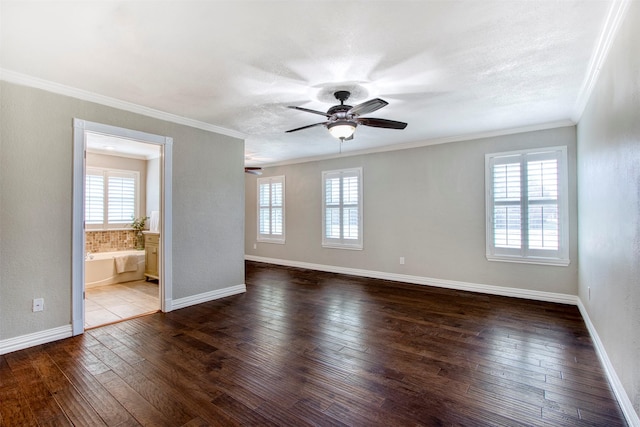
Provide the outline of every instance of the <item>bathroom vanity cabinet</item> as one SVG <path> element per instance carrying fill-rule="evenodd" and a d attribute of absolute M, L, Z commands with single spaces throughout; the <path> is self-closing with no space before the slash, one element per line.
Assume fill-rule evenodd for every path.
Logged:
<path fill-rule="evenodd" d="M 159 233 L 149 232 L 143 232 L 145 237 L 145 276 L 149 279 L 159 279 L 159 251 L 160 237 Z"/>

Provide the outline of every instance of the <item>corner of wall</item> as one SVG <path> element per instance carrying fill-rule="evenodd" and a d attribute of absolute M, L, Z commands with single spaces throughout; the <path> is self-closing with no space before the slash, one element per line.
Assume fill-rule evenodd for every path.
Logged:
<path fill-rule="evenodd" d="M 640 426 L 640 418 L 636 412 L 631 401 L 624 388 L 610 360 L 603 344 L 589 316 L 588 312 L 581 299 L 578 296 L 577 301 L 578 307 L 593 341 L 596 352 L 602 364 L 608 379 L 615 395 L 627 420 L 631 426 Z"/>

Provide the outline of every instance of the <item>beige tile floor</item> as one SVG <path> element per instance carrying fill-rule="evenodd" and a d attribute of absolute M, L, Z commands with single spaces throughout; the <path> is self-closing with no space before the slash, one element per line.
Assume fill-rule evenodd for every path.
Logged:
<path fill-rule="evenodd" d="M 85 289 L 85 329 L 91 328 L 158 311 L 160 307 L 158 281 L 149 282 L 142 280 Z"/>

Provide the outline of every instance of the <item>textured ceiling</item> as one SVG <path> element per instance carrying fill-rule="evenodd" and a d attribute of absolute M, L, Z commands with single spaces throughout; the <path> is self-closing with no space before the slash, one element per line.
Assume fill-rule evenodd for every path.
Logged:
<path fill-rule="evenodd" d="M 0 55 L 2 69 L 203 122 L 246 135 L 247 165 L 268 164 L 302 158 L 373 149 L 398 144 L 416 144 L 444 138 L 569 121 L 575 116 L 578 101 L 612 1 L 252 1 L 19 1 L 1 1 L 2 49 Z M 283 131 L 321 121 L 323 117 L 285 108 L 291 105 L 325 111 L 334 103 L 331 92 L 344 88 L 354 91 L 351 106 L 377 96 L 386 100 L 390 105 L 367 116 L 409 122 L 405 131 L 358 127 L 354 140 L 341 144 L 321 126 L 289 134 Z"/>

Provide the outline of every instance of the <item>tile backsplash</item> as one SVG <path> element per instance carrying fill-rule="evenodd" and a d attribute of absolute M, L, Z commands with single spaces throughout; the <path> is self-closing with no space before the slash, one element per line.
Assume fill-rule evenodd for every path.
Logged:
<path fill-rule="evenodd" d="M 135 249 L 137 241 L 136 236 L 136 232 L 133 230 L 107 230 L 105 231 L 86 231 L 85 236 L 85 252 L 106 252 L 126 250 Z"/>

